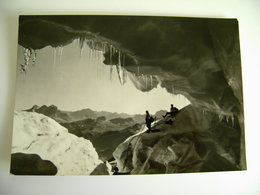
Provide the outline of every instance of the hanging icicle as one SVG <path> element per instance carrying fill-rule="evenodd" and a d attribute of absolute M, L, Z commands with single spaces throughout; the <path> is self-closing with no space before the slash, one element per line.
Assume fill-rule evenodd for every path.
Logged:
<path fill-rule="evenodd" d="M 116 66 L 119 79 L 119 80 L 122 85 L 121 71 L 121 52 L 119 52 L 118 57 L 118 62 Z"/>
<path fill-rule="evenodd" d="M 55 67 L 56 61 L 56 48 L 57 47 L 53 48 L 53 67 Z"/>
<path fill-rule="evenodd" d="M 26 74 L 26 70 L 30 60 L 32 52 L 31 50 L 27 48 L 23 48 L 24 52 L 24 64 L 20 64 L 20 72 L 24 74 Z"/>
<path fill-rule="evenodd" d="M 86 39 L 81 37 L 77 40 L 79 41 L 80 53 L 80 58 L 82 56 L 82 52 L 84 44 Z"/>
<path fill-rule="evenodd" d="M 226 116 L 226 122 L 229 123 L 229 116 Z"/>
<path fill-rule="evenodd" d="M 153 78 L 151 74 L 150 76 L 150 80 L 151 88 L 153 88 Z"/>
<path fill-rule="evenodd" d="M 112 60 L 113 54 L 113 47 L 111 44 L 109 48 L 110 60 L 110 80 L 112 80 L 113 70 Z"/>
<path fill-rule="evenodd" d="M 235 124 L 234 117 L 235 116 L 231 116 L 232 123 L 232 127 L 234 127 L 234 122 Z"/>
<path fill-rule="evenodd" d="M 146 89 L 148 89 L 148 82 L 147 75 L 145 75 L 145 79 Z"/>
<path fill-rule="evenodd" d="M 133 57 L 134 61 L 136 65 L 139 64 L 138 60 Z"/>
<path fill-rule="evenodd" d="M 92 66 L 93 58 L 93 51 L 94 50 L 90 49 L 90 63 Z"/>
<path fill-rule="evenodd" d="M 103 55 L 107 50 L 107 44 L 109 43 L 105 42 L 102 42 L 102 50 L 101 48 Z"/>
<path fill-rule="evenodd" d="M 62 61 L 63 49 L 62 45 L 61 48 L 60 46 L 58 50 L 59 60 L 59 64 L 61 68 Z"/>
<path fill-rule="evenodd" d="M 37 54 L 37 50 L 34 50 L 32 61 L 32 66 L 36 65 L 35 64 Z"/>
<path fill-rule="evenodd" d="M 126 71 L 122 66 L 122 55 L 120 51 L 115 51 L 118 52 L 118 62 L 116 66 L 117 71 L 120 83 L 123 85 L 124 85 L 127 79 L 127 75 Z"/>
<path fill-rule="evenodd" d="M 218 114 L 219 118 L 219 122 L 221 122 L 223 118 L 223 117 L 221 110 Z"/>

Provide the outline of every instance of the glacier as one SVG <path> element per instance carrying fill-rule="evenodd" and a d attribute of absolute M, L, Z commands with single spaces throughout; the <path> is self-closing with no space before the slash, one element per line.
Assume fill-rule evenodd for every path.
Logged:
<path fill-rule="evenodd" d="M 76 136 L 67 132 L 69 131 L 52 119 L 44 115 L 38 113 L 22 111 L 15 111 L 14 115 L 14 119 L 12 147 L 12 154 L 20 153 L 27 154 L 36 154 L 40 156 L 43 160 L 48 160 L 52 162 L 57 168 L 57 175 L 89 175 L 95 170 L 97 166 L 104 163 L 99 159 L 97 152 L 90 141 Z M 108 165 L 108 170 L 110 170 Z"/>

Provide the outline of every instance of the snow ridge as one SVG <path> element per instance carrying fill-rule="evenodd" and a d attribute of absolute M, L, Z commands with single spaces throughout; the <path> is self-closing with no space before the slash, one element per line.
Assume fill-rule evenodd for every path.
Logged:
<path fill-rule="evenodd" d="M 72 134 L 68 133 L 68 130 L 64 127 L 60 125 L 52 119 L 46 116 L 41 114 L 28 112 L 24 111 L 15 111 L 14 116 L 13 136 L 12 145 L 12 153 L 16 153 L 37 154 L 43 159 L 52 161 L 58 170 L 57 175 L 89 175 L 102 161 L 98 159 L 98 155 L 95 149 L 90 141 L 83 138 L 80 138 Z"/>

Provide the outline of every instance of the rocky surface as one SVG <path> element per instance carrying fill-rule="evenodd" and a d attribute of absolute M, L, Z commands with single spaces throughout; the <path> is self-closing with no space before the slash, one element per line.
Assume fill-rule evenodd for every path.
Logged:
<path fill-rule="evenodd" d="M 152 133 L 147 133 L 145 126 L 141 132 L 130 137 L 117 147 L 113 154 L 116 160 L 120 172 L 131 172 L 131 174 L 153 174 L 176 173 L 204 172 L 217 171 L 231 171 L 244 169 L 240 165 L 240 129 L 238 123 L 234 124 L 230 121 L 228 122 L 224 120 L 219 121 L 218 116 L 210 112 L 205 113 L 191 106 L 187 106 L 180 111 L 173 119 L 169 115 L 164 119 L 154 122 Z"/>

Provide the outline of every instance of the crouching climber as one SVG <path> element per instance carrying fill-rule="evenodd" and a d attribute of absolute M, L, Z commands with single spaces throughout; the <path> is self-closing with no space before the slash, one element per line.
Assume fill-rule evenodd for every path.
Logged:
<path fill-rule="evenodd" d="M 173 117 L 179 112 L 178 108 L 174 107 L 172 103 L 171 105 L 170 110 L 170 112 L 168 112 L 164 115 L 163 116 L 164 119 L 167 115 L 171 115 L 169 116 Z"/>

